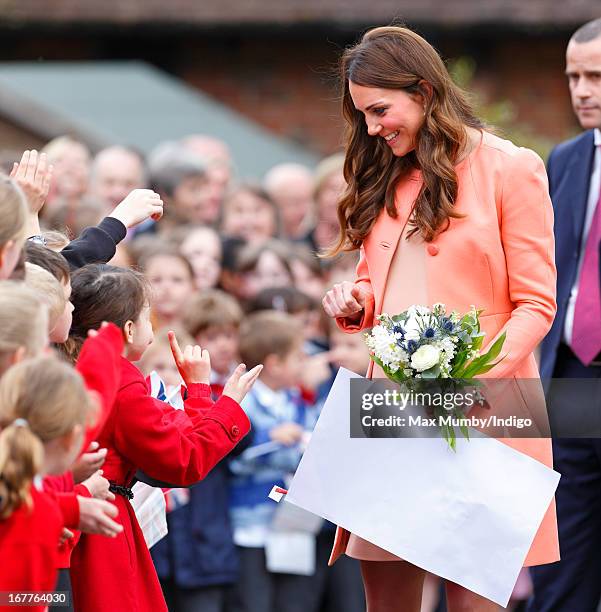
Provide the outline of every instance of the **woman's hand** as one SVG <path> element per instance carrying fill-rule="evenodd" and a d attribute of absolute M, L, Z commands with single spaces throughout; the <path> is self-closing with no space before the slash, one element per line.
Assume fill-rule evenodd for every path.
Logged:
<path fill-rule="evenodd" d="M 241 402 L 252 386 L 263 368 L 262 364 L 257 365 L 249 371 L 245 373 L 246 366 L 243 364 L 239 364 L 226 383 L 223 390 L 222 394 L 229 397 L 239 403 Z"/>
<path fill-rule="evenodd" d="M 186 385 L 197 383 L 209 384 L 211 370 L 210 357 L 208 351 L 197 345 L 187 345 L 182 353 L 174 332 L 169 330 L 168 336 L 173 356 L 179 372 Z"/>
<path fill-rule="evenodd" d="M 327 292 L 322 301 L 323 307 L 327 315 L 333 318 L 349 318 L 353 320 L 360 320 L 361 314 L 365 307 L 366 299 L 364 294 L 360 287 L 353 283 L 348 281 L 344 281 L 341 283 L 337 283 Z"/>

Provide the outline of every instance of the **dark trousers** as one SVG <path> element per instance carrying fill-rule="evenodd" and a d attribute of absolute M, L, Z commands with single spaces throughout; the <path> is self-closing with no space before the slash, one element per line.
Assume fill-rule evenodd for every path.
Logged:
<path fill-rule="evenodd" d="M 53 605 L 49 606 L 49 612 L 74 612 L 72 590 L 70 576 L 70 570 L 67 568 L 62 568 L 58 570 L 57 583 L 55 589 L 56 592 L 64 592 L 68 593 L 68 599 L 69 605 Z"/>
<path fill-rule="evenodd" d="M 239 580 L 234 590 L 233 604 L 229 612 L 365 612 L 365 600 L 359 562 L 343 555 L 333 567 L 328 568 L 327 563 L 333 542 L 334 531 L 323 531 L 317 536 L 316 551 L 316 573 L 311 576 L 271 573 L 266 568 L 264 548 L 239 548 L 241 566 Z"/>
<path fill-rule="evenodd" d="M 328 568 L 327 564 L 334 541 L 335 530 L 324 530 L 317 536 L 317 558 L 315 580 L 315 587 L 320 595 L 320 605 L 317 609 L 321 612 L 365 612 L 366 607 L 364 590 L 359 561 L 345 555 L 341 555 L 334 565 Z"/>
<path fill-rule="evenodd" d="M 531 568 L 534 590 L 534 594 L 529 604 L 528 612 L 596 612 L 601 596 L 601 440 L 582 438 L 567 439 L 557 438 L 553 442 L 554 467 L 561 475 L 556 497 L 561 561 Z M 601 367 L 584 367 L 567 346 L 562 345 L 558 353 L 558 358 L 553 378 L 601 378 Z M 549 402 L 560 402 L 566 411 L 570 411 L 570 397 L 549 397 Z M 591 398 L 591 402 L 596 403 L 596 399 Z M 599 409 L 592 405 L 592 409 Z"/>
<path fill-rule="evenodd" d="M 177 586 L 173 580 L 161 580 L 161 585 L 169 611 L 172 612 L 226 612 L 227 608 L 227 603 L 231 595 L 232 585 L 219 585 L 188 589 Z"/>

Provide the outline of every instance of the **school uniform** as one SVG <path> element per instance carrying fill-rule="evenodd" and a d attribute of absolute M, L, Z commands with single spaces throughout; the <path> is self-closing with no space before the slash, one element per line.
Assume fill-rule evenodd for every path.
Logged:
<path fill-rule="evenodd" d="M 22 504 L 6 519 L 0 521 L 0 556 L 3 560 L 2 569 L 0 573 L 0 592 L 41 591 L 53 591 L 56 583 L 58 558 L 58 544 L 63 525 L 63 516 L 53 496 L 45 493 L 32 484 L 30 491 L 32 505 Z M 46 603 L 30 606 L 27 610 L 41 611 L 46 609 Z M 0 610 L 9 612 L 14 610 L 15 606 L 0 606 Z"/>

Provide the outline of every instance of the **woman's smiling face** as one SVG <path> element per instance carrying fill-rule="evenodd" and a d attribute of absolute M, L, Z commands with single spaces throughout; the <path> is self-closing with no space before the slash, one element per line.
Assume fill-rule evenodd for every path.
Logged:
<path fill-rule="evenodd" d="M 364 114 L 368 135 L 375 137 L 381 137 L 390 148 L 394 156 L 401 157 L 414 150 L 417 134 L 425 119 L 425 102 L 420 94 L 412 94 L 400 89 L 384 89 L 362 86 L 349 80 L 349 92 L 356 109 Z"/>

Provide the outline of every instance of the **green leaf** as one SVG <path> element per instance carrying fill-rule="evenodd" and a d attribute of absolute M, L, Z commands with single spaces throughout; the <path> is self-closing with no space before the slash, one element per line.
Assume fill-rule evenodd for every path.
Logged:
<path fill-rule="evenodd" d="M 435 379 L 439 377 L 440 375 L 440 365 L 438 364 L 431 368 L 422 372 L 422 378 L 427 379 Z"/>
<path fill-rule="evenodd" d="M 499 355 L 501 351 L 506 338 L 506 332 L 504 332 L 499 337 L 493 344 L 485 354 L 484 356 L 488 356 L 490 361 L 496 359 Z"/>

